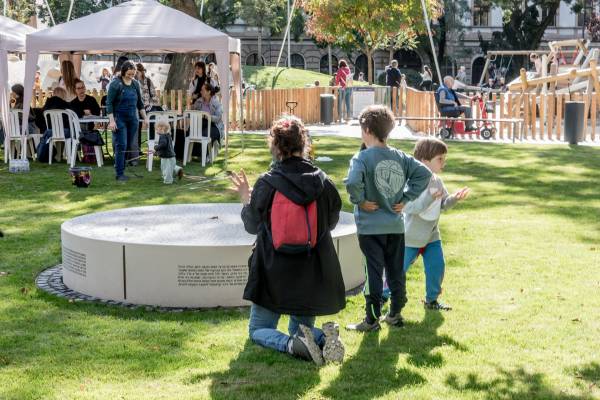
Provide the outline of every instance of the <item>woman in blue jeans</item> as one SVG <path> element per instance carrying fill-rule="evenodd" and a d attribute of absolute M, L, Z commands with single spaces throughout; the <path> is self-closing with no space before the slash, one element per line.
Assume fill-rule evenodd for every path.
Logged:
<path fill-rule="evenodd" d="M 145 111 L 140 87 L 138 82 L 134 78 L 136 74 L 136 65 L 131 61 L 126 61 L 121 68 L 121 75 L 113 80 L 108 89 L 106 107 L 109 118 L 108 129 L 113 130 L 113 146 L 115 161 L 116 180 L 121 181 L 127 181 L 129 178 L 124 174 L 125 168 L 125 155 L 128 144 L 137 144 L 137 137 L 139 125 L 139 116 L 140 114 L 147 126 L 148 120 Z"/>
<path fill-rule="evenodd" d="M 320 169 L 314 166 L 305 158 L 308 153 L 308 134 L 300 120 L 294 117 L 287 117 L 276 121 L 271 129 L 269 140 L 270 151 L 275 160 L 271 169 L 260 177 L 252 190 L 243 171 L 232 175 L 233 187 L 239 194 L 244 205 L 241 214 L 246 231 L 257 236 L 253 252 L 249 260 L 249 275 L 243 298 L 252 302 L 249 325 L 250 339 L 261 346 L 274 349 L 322 365 L 324 361 L 342 362 L 344 349 L 339 339 L 339 329 L 335 323 L 325 323 L 322 329 L 314 327 L 316 316 L 335 314 L 345 307 L 344 283 L 339 262 L 330 232 L 337 224 L 341 207 L 341 199 L 334 184 Z M 299 209 L 298 205 L 309 205 L 316 204 L 316 222 L 307 231 L 316 230 L 316 243 L 309 250 L 304 241 L 300 251 L 292 254 L 282 247 L 275 250 L 274 244 L 280 237 L 274 233 L 285 232 L 284 237 L 292 232 L 301 235 L 306 233 L 307 226 L 290 225 L 280 222 L 288 220 L 282 210 Z M 282 313 L 290 316 L 287 334 L 276 329 Z M 283 217 L 272 222 L 270 214 L 282 212 Z M 295 243 L 284 238 L 283 243 Z"/>

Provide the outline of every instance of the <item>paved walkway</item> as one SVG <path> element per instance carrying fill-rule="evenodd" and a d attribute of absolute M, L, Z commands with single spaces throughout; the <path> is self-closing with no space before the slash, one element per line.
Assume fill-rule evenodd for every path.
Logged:
<path fill-rule="evenodd" d="M 308 125 L 307 127 L 311 135 L 316 136 L 331 136 L 360 138 L 361 134 L 360 127 L 357 120 L 353 120 L 350 124 L 314 125 Z M 403 125 L 395 127 L 391 134 L 391 139 L 412 140 L 416 140 L 424 136 L 421 134 L 416 134 L 409 128 Z M 486 140 L 476 137 L 476 135 L 459 135 L 451 141 L 468 142 L 501 143 L 513 143 L 511 139 L 498 139 Z M 564 142 L 555 140 L 524 139 L 524 141 L 516 140 L 514 144 L 564 145 L 568 144 Z M 595 141 L 590 141 L 582 142 L 581 145 L 588 146 L 600 147 L 600 137 Z M 267 134 L 267 130 L 259 130 L 255 131 L 245 131 L 245 133 L 252 134 Z"/>

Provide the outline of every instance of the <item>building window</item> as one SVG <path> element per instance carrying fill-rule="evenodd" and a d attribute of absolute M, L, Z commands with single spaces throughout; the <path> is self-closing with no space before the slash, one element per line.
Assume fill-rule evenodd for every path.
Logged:
<path fill-rule="evenodd" d="M 485 62 L 485 58 L 483 57 L 478 57 L 474 60 L 473 60 L 471 72 L 471 81 L 472 85 L 479 85 L 479 82 L 483 73 L 484 73 Z"/>
<path fill-rule="evenodd" d="M 246 59 L 246 65 L 251 66 L 256 66 L 258 65 L 263 66 L 264 64 L 264 59 L 261 55 L 259 62 L 258 54 L 256 53 L 251 53 Z"/>
<path fill-rule="evenodd" d="M 548 16 L 549 12 L 549 8 L 547 7 L 542 7 L 541 12 L 541 20 L 543 20 Z M 550 22 L 549 27 L 557 27 L 558 15 L 558 10 L 557 10 L 554 16 L 554 19 Z"/>
<path fill-rule="evenodd" d="M 589 21 L 593 13 L 593 4 L 592 0 L 584 0 L 584 5 L 583 7 L 577 15 L 577 26 L 582 27 Z"/>
<path fill-rule="evenodd" d="M 291 55 L 291 66 L 292 68 L 305 69 L 305 61 L 302 55 L 295 53 Z"/>
<path fill-rule="evenodd" d="M 355 67 L 354 70 L 353 80 L 359 80 L 360 73 L 363 73 L 363 78 L 365 81 L 368 80 L 368 69 L 367 56 L 364 54 L 360 54 L 357 58 L 354 64 Z M 376 79 L 374 65 L 374 61 L 371 57 L 371 64 L 373 75 L 373 79 Z"/>
<path fill-rule="evenodd" d="M 320 62 L 320 72 L 328 75 L 329 73 L 328 55 L 325 55 L 321 57 Z M 332 66 L 332 72 L 334 75 L 337 71 L 338 67 L 338 60 L 336 56 L 332 54 L 331 58 Z"/>
<path fill-rule="evenodd" d="M 402 49 L 395 51 L 393 55 L 394 59 L 398 61 L 398 67 L 401 71 L 410 69 L 416 71 L 421 72 L 422 65 L 422 61 L 419 55 L 415 51 Z"/>
<path fill-rule="evenodd" d="M 490 14 L 491 6 L 488 1 L 480 0 L 476 0 L 473 2 L 472 13 L 472 26 L 490 26 Z"/>

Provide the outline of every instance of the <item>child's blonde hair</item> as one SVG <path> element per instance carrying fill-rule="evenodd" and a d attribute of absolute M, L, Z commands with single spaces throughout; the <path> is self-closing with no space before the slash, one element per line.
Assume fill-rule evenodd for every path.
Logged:
<path fill-rule="evenodd" d="M 170 133 L 171 129 L 170 123 L 169 122 L 167 118 L 161 117 L 157 119 L 155 126 L 155 130 L 160 133 Z"/>

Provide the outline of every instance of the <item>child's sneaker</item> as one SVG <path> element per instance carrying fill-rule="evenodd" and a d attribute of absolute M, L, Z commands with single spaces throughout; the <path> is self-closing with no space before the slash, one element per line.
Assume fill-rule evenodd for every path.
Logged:
<path fill-rule="evenodd" d="M 328 322 L 323 324 L 322 329 L 325 335 L 325 344 L 323 348 L 323 357 L 326 362 L 342 363 L 344 357 L 345 351 L 344 346 L 339 337 L 339 325 L 334 322 Z"/>
<path fill-rule="evenodd" d="M 389 311 L 383 319 L 384 322 L 391 326 L 400 327 L 404 326 L 404 322 L 402 317 L 400 313 L 398 313 L 394 315 L 390 315 Z"/>
<path fill-rule="evenodd" d="M 360 332 L 365 332 L 376 331 L 380 329 L 380 325 L 378 321 L 377 320 L 370 324 L 365 320 L 361 322 L 356 324 L 350 324 L 346 326 L 347 331 L 348 330 L 352 330 Z"/>
<path fill-rule="evenodd" d="M 315 342 L 311 328 L 307 327 L 304 324 L 299 326 L 300 331 L 295 334 L 291 339 L 291 344 L 290 353 L 297 357 L 308 361 L 312 361 L 319 366 L 323 365 L 324 362 L 321 350 Z"/>
<path fill-rule="evenodd" d="M 183 168 L 180 168 L 177 173 L 178 180 L 181 180 L 183 178 L 184 174 Z"/>
<path fill-rule="evenodd" d="M 424 301 L 424 308 L 430 310 L 437 310 L 448 311 L 452 310 L 452 307 L 446 304 L 438 302 L 439 301 L 435 300 L 430 302 Z"/>

